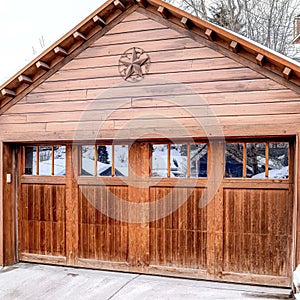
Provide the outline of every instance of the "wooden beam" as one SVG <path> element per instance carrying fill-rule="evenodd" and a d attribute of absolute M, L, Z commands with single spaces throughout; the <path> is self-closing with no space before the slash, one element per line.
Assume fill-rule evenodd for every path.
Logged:
<path fill-rule="evenodd" d="M 191 23 L 191 22 L 188 18 L 184 17 L 182 17 L 180 22 L 182 23 L 180 24 L 184 24 L 183 25 L 186 29 L 190 29 L 192 24 Z"/>
<path fill-rule="evenodd" d="M 4 266 L 5 264 L 4 259 L 5 261 L 4 254 L 4 227 L 3 229 L 4 224 L 3 219 L 4 219 L 3 212 L 3 197 L 4 199 L 3 190 L 3 183 L 4 185 L 3 179 L 4 175 L 0 176 L 0 220 L 0 266 Z M 3 143 L 1 140 L 0 145 L 0 162 L 1 160 L 0 169 L 0 174 L 4 174 L 3 161 Z"/>
<path fill-rule="evenodd" d="M 101 27 L 105 27 L 107 25 L 105 21 L 97 15 L 93 17 L 93 21 L 94 23 L 98 23 Z"/>
<path fill-rule="evenodd" d="M 257 64 L 261 66 L 263 66 L 265 60 L 265 56 L 259 53 L 256 57 Z"/>
<path fill-rule="evenodd" d="M 21 83 L 32 84 L 33 82 L 33 80 L 29 77 L 25 75 L 20 75 L 18 78 L 19 82 Z"/>
<path fill-rule="evenodd" d="M 15 97 L 16 95 L 16 93 L 12 90 L 5 88 L 4 87 L 1 91 L 1 94 L 4 96 L 11 97 Z"/>
<path fill-rule="evenodd" d="M 214 41 L 215 37 L 215 35 L 214 31 L 210 29 L 206 29 L 205 32 L 206 37 L 211 41 Z"/>
<path fill-rule="evenodd" d="M 54 50 L 55 54 L 62 56 L 64 56 L 64 57 L 68 55 L 67 51 L 61 47 L 59 46 L 55 47 Z"/>
<path fill-rule="evenodd" d="M 120 11 L 125 11 L 126 9 L 125 5 L 119 0 L 115 0 L 114 3 L 114 4 L 116 8 L 122 10 Z"/>
<path fill-rule="evenodd" d="M 50 66 L 47 64 L 41 61 L 39 61 L 36 63 L 36 67 L 39 69 L 42 69 L 46 71 L 50 70 Z"/>
<path fill-rule="evenodd" d="M 148 4 L 147 0 L 136 0 L 136 3 L 140 6 L 144 8 L 145 8 L 149 5 Z"/>
<path fill-rule="evenodd" d="M 166 19 L 168 18 L 168 14 L 169 14 L 166 8 L 162 6 L 159 6 L 157 10 L 161 15 L 162 17 Z"/>
<path fill-rule="evenodd" d="M 235 41 L 231 41 L 230 45 L 229 46 L 232 52 L 237 53 L 239 52 L 239 43 Z"/>
<path fill-rule="evenodd" d="M 285 67 L 282 73 L 283 73 L 283 77 L 288 80 L 289 80 L 292 74 L 292 69 L 291 69 L 287 67 Z"/>
<path fill-rule="evenodd" d="M 77 31 L 73 33 L 73 37 L 77 40 L 86 41 L 87 39 L 83 34 Z"/>

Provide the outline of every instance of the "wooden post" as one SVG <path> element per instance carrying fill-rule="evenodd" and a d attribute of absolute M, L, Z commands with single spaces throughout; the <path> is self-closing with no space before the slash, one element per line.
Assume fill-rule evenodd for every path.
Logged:
<path fill-rule="evenodd" d="M 1 265 L 10 265 L 16 263 L 17 258 L 16 251 L 16 223 L 17 215 L 16 217 L 15 179 L 15 165 L 14 152 L 13 148 L 9 145 L 1 142 L 1 152 L 2 168 L 1 197 L 1 202 L 0 235 L 0 259 Z M 7 181 L 7 177 L 10 173 L 11 179 L 10 183 Z"/>
<path fill-rule="evenodd" d="M 149 188 L 146 188 L 141 185 L 141 179 L 145 179 L 149 177 L 149 143 L 134 143 L 129 150 L 130 171 L 129 176 L 129 201 L 137 204 L 147 202 L 149 198 Z M 129 254 L 128 256 L 129 264 L 134 267 L 141 268 L 149 265 L 149 222 L 141 222 L 139 223 L 129 223 Z M 130 210 L 128 214 L 136 214 L 140 216 L 145 220 L 149 219 L 149 212 L 145 210 L 141 210 L 142 208 L 137 207 L 137 211 Z"/>
<path fill-rule="evenodd" d="M 208 216 L 207 223 L 208 236 L 207 245 L 207 270 L 210 278 L 213 279 L 221 278 L 222 274 L 223 258 L 223 189 L 222 182 L 224 170 L 224 141 L 211 141 L 209 152 L 210 156 L 209 167 L 209 182 L 207 194 L 208 207 L 207 212 Z M 218 184 L 217 191 L 215 189 Z"/>
<path fill-rule="evenodd" d="M 3 224 L 4 226 L 3 217 L 3 195 L 4 197 L 3 190 L 3 176 L 0 176 L 0 266 L 4 266 L 4 231 Z M 0 170 L 1 174 L 4 174 L 3 169 L 3 142 L 0 142 L 0 167 L 1 169 Z"/>
<path fill-rule="evenodd" d="M 300 180 L 299 175 L 300 171 L 299 169 L 300 153 L 299 144 L 300 142 L 299 137 L 299 133 L 296 137 L 295 153 L 294 155 L 295 159 L 294 164 L 294 196 L 293 219 L 293 230 L 292 263 L 292 271 L 296 268 L 299 263 L 300 265 L 300 210 L 299 212 L 300 204 L 300 189 L 299 191 L 300 184 Z M 289 163 L 290 164 L 290 168 L 293 166 Z"/>
<path fill-rule="evenodd" d="M 78 264 L 78 186 L 77 182 L 78 170 L 78 159 L 79 155 L 78 150 L 79 146 L 72 146 L 68 145 L 70 146 L 66 146 L 66 208 L 66 254 L 67 264 L 74 266 Z"/>

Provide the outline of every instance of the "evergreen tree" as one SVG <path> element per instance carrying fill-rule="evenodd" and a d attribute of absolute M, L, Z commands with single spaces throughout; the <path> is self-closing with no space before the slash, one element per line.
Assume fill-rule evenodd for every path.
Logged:
<path fill-rule="evenodd" d="M 98 146 L 98 150 L 97 148 L 98 154 L 98 158 L 97 160 L 102 163 L 107 164 L 109 164 L 109 159 L 107 158 L 109 158 L 106 146 Z"/>

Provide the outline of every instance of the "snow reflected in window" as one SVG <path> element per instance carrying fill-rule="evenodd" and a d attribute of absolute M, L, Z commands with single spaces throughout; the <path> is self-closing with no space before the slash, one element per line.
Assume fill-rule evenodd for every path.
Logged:
<path fill-rule="evenodd" d="M 187 144 L 172 144 L 174 145 L 170 145 L 171 149 L 170 171 L 171 178 L 172 177 L 187 177 L 187 159 L 188 151 Z"/>
<path fill-rule="evenodd" d="M 197 178 L 203 177 L 207 177 L 207 148 L 208 150 L 207 144 L 201 143 L 203 144 L 191 144 L 190 147 L 190 177 Z"/>
<path fill-rule="evenodd" d="M 52 146 L 40 146 L 39 149 L 39 175 L 48 175 L 48 176 L 52 175 Z"/>
<path fill-rule="evenodd" d="M 246 174 L 248 178 L 265 178 L 266 162 L 266 144 L 264 143 L 247 143 L 246 147 L 247 151 L 247 159 L 246 170 Z"/>
<path fill-rule="evenodd" d="M 285 142 L 287 143 L 269 143 L 269 175 L 268 177 L 272 179 L 287 179 L 288 177 L 289 170 L 288 166 L 289 162 L 289 143 Z"/>
<path fill-rule="evenodd" d="M 115 145 L 114 148 L 114 165 L 115 169 L 114 172 L 115 176 L 128 176 L 128 145 Z"/>
<path fill-rule="evenodd" d="M 101 146 L 97 146 L 97 175 L 100 176 L 112 176 L 112 146 L 100 145 Z"/>
<path fill-rule="evenodd" d="M 168 177 L 168 145 L 166 144 L 163 144 L 159 145 L 152 145 L 152 177 Z"/>
<path fill-rule="evenodd" d="M 54 175 L 57 176 L 61 176 L 66 175 L 66 147 L 64 146 L 54 146 Z"/>
<path fill-rule="evenodd" d="M 81 149 L 81 175 L 86 176 L 94 176 L 95 174 L 95 166 L 94 162 L 95 158 L 95 147 L 93 146 L 82 146 Z"/>

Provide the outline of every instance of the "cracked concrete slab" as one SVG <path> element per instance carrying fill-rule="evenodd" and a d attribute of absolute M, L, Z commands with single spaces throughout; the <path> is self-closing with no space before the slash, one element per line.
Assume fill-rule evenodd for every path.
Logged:
<path fill-rule="evenodd" d="M 289 299 L 290 289 L 265 287 L 194 280 L 135 274 L 64 267 L 24 263 L 20 263 L 13 266 L 7 267 L 0 270 L 0 299 L 4 299 L 9 300 L 14 299 L 27 300 L 41 299 L 45 300 L 62 299 L 78 300 L 85 299 L 118 300 L 166 300 L 170 299 L 174 300 L 197 299 L 241 299 L 262 300 Z"/>

